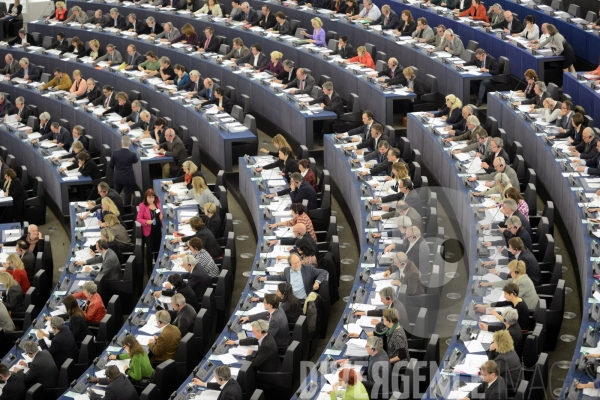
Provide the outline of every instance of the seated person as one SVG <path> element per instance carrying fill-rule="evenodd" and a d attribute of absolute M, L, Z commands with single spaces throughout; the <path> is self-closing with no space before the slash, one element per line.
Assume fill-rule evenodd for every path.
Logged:
<path fill-rule="evenodd" d="M 304 302 L 310 293 L 319 289 L 320 285 L 327 277 L 327 271 L 318 269 L 311 265 L 302 265 L 299 254 L 293 253 L 288 258 L 288 262 L 291 266 L 285 268 L 283 274 L 279 275 L 258 278 L 261 282 L 270 281 L 284 281 L 292 285 L 294 295 L 302 302 Z"/>
<path fill-rule="evenodd" d="M 164 361 L 171 359 L 175 360 L 180 341 L 182 337 L 179 328 L 171 324 L 171 317 L 168 311 L 164 310 L 158 310 L 155 315 L 158 327 L 161 328 L 160 335 L 154 335 L 148 342 L 148 347 L 151 353 L 151 361 L 154 366 L 158 365 Z"/>
<path fill-rule="evenodd" d="M 23 379 L 26 387 L 29 388 L 38 383 L 45 389 L 54 388 L 58 381 L 59 371 L 51 355 L 47 350 L 43 350 L 38 347 L 38 344 L 33 341 L 26 341 L 23 345 L 23 352 L 33 360 L 28 364 L 24 359 L 18 362 L 21 367 L 28 367 L 29 369 L 26 373 L 21 369 L 14 367 L 12 372 L 18 375 L 19 378 Z"/>
<path fill-rule="evenodd" d="M 89 396 L 90 400 L 98 400 L 103 398 L 110 399 L 118 399 L 139 400 L 139 396 L 135 388 L 129 379 L 125 375 L 120 373 L 119 368 L 115 365 L 111 365 L 106 368 L 105 373 L 106 378 L 100 378 L 92 377 L 87 380 L 92 383 L 97 383 L 101 385 L 105 385 L 105 395 L 103 396 L 95 392 L 91 389 L 88 389 L 87 393 Z"/>
<path fill-rule="evenodd" d="M 63 318 L 54 315 L 50 320 L 50 333 L 46 333 L 41 329 L 37 331 L 36 335 L 38 339 L 42 339 L 47 336 L 51 341 L 51 345 L 49 347 L 44 340 L 39 340 L 38 343 L 42 349 L 48 350 L 52 356 L 57 367 L 60 368 L 67 359 L 76 359 L 78 355 L 78 349 L 75 338 L 73 334 L 67 326 L 66 328 Z"/>
<path fill-rule="evenodd" d="M 54 78 L 45 84 L 41 86 L 41 90 L 45 90 L 49 88 L 53 88 L 56 90 L 70 90 L 72 82 L 68 74 L 64 72 L 61 69 L 57 68 L 54 71 Z"/>
<path fill-rule="evenodd" d="M 287 317 L 283 309 L 279 308 L 280 302 L 280 298 L 275 294 L 269 293 L 265 294 L 263 304 L 266 312 L 252 315 L 248 317 L 239 318 L 242 323 L 251 322 L 259 320 L 269 320 L 269 328 L 268 332 L 275 340 L 279 348 L 286 348 L 290 345 L 292 341 L 289 330 Z M 252 346 L 258 344 L 258 340 L 254 338 Z"/>
<path fill-rule="evenodd" d="M 263 372 L 274 372 L 279 371 L 281 363 L 280 363 L 277 344 L 274 338 L 268 333 L 269 325 L 266 321 L 262 319 L 251 323 L 253 338 L 242 339 L 238 341 L 229 340 L 225 343 L 228 345 L 236 345 L 238 344 L 243 346 L 250 345 L 256 345 L 257 340 L 259 344 L 256 355 L 252 355 L 255 351 L 249 350 L 246 360 L 251 361 L 253 369 Z"/>
<path fill-rule="evenodd" d="M 225 91 L 223 87 L 217 87 L 214 92 L 214 98 L 210 100 L 206 100 L 202 101 L 202 107 L 205 107 L 209 105 L 216 105 L 218 110 L 226 112 L 227 114 L 231 114 L 232 109 L 233 105 L 229 99 L 224 95 Z"/>
<path fill-rule="evenodd" d="M 231 368 L 227 365 L 220 365 L 214 369 L 214 375 L 216 382 L 203 382 L 197 378 L 192 378 L 192 383 L 197 386 L 206 387 L 209 389 L 221 391 L 220 398 L 231 400 L 243 400 L 243 393 L 241 388 L 236 379 L 232 379 Z"/>

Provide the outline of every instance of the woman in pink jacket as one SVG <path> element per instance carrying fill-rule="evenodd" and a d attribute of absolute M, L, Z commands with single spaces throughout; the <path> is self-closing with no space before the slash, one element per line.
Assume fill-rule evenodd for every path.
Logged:
<path fill-rule="evenodd" d="M 160 248 L 162 237 L 162 217 L 160 201 L 155 192 L 150 188 L 145 192 L 143 200 L 140 204 L 137 216 L 137 220 L 142 226 L 143 239 L 146 247 L 145 260 L 149 277 L 153 270 L 153 255 L 157 254 Z"/>

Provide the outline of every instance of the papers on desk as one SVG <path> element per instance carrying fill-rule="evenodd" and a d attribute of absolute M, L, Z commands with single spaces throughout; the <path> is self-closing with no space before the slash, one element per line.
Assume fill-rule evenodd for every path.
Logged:
<path fill-rule="evenodd" d="M 366 339 L 361 339 L 353 338 L 348 341 L 346 350 L 345 355 L 346 357 L 353 356 L 364 356 L 368 355 L 368 354 L 365 348 L 366 343 Z"/>
<path fill-rule="evenodd" d="M 222 392 L 219 390 L 204 390 L 202 391 L 201 391 L 196 395 L 194 399 L 197 400 L 217 400 Z"/>
<path fill-rule="evenodd" d="M 477 340 L 482 343 L 491 344 L 493 341 L 493 336 L 494 332 L 485 331 L 480 329 Z"/>
<path fill-rule="evenodd" d="M 465 342 L 465 346 L 467 349 L 469 353 L 481 353 L 486 351 L 482 345 L 478 340 L 470 340 L 472 341 Z"/>
<path fill-rule="evenodd" d="M 357 320 L 357 324 L 361 326 L 373 328 L 377 325 L 376 324 L 372 324 L 372 321 L 374 318 L 370 316 L 362 316 Z"/>
<path fill-rule="evenodd" d="M 373 305 L 365 304 L 360 304 L 354 303 L 351 305 L 351 309 L 354 311 L 361 311 L 365 312 L 375 310 L 377 307 Z"/>
<path fill-rule="evenodd" d="M 140 345 L 144 346 L 148 346 L 148 343 L 150 339 L 153 339 L 153 336 L 143 335 L 136 335 L 136 338 Z"/>
<path fill-rule="evenodd" d="M 258 345 L 245 346 L 240 345 L 232 347 L 228 350 L 228 353 L 233 355 L 244 356 L 248 355 L 248 354 L 250 350 L 255 351 L 259 350 L 258 349 Z M 234 362 L 238 362 L 237 360 Z"/>
<path fill-rule="evenodd" d="M 360 335 L 361 334 L 363 329 L 362 328 L 359 324 L 353 323 L 349 324 L 344 325 L 344 329 L 346 329 L 347 330 L 349 334 L 356 334 Z"/>
<path fill-rule="evenodd" d="M 124 367 L 126 366 L 129 367 L 131 359 L 125 359 L 123 360 L 111 360 L 108 362 L 107 362 L 106 366 L 114 365 L 118 367 L 119 369 L 124 371 Z"/>
<path fill-rule="evenodd" d="M 496 282 L 503 281 L 501 280 L 503 279 L 496 275 L 491 273 L 486 273 L 482 278 L 482 280 L 490 282 Z"/>
<path fill-rule="evenodd" d="M 157 334 L 160 330 L 160 329 L 157 325 L 156 319 L 155 315 L 151 315 L 148 319 L 146 324 L 138 330 L 141 332 L 148 333 L 146 334 L 152 335 Z"/>
<path fill-rule="evenodd" d="M 489 294 L 483 298 L 483 302 L 486 303 L 493 303 L 506 300 L 504 297 L 503 290 L 499 288 L 493 288 Z"/>

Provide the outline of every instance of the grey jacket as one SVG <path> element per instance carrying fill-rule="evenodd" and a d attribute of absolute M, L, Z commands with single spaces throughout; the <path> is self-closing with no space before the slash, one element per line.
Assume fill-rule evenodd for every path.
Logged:
<path fill-rule="evenodd" d="M 461 56 L 464 51 L 464 46 L 459 36 L 455 34 L 451 42 L 452 49 L 447 52 L 455 56 Z M 444 38 L 440 45 L 434 49 L 435 52 L 440 51 L 446 51 L 445 48 L 450 46 L 450 42 L 449 42 Z"/>
<path fill-rule="evenodd" d="M 6 332 L 11 332 L 15 330 L 15 326 L 4 304 L 0 302 L 0 329 L 3 329 L 5 333 Z"/>
<path fill-rule="evenodd" d="M 517 175 L 513 168 L 509 165 L 506 165 L 504 173 L 509 177 L 511 185 L 514 187 L 519 188 L 519 183 Z M 495 177 L 500 172 L 494 172 L 494 173 L 478 175 L 477 178 L 479 180 L 487 180 L 494 181 Z M 495 192 L 487 192 L 487 194 L 497 193 L 497 189 Z"/>
<path fill-rule="evenodd" d="M 535 310 L 536 307 L 539 300 L 535 287 L 530 277 L 525 274 L 516 282 L 519 288 L 519 295 L 527 305 L 529 310 Z M 509 279 L 501 281 L 494 282 L 492 286 L 498 288 L 502 288 L 509 283 L 513 283 L 513 278 L 509 278 Z"/>
<path fill-rule="evenodd" d="M 121 267 L 119 262 L 118 257 L 115 252 L 111 249 L 107 249 L 103 259 L 101 254 L 85 261 L 86 265 L 102 263 L 102 267 L 101 271 L 104 275 L 104 279 L 109 280 L 121 280 L 122 276 Z M 89 274 L 93 276 L 97 276 L 100 272 L 93 270 Z"/>
<path fill-rule="evenodd" d="M 246 46 L 242 46 L 242 48 L 238 50 L 234 49 L 233 48 L 230 52 L 223 56 L 223 59 L 228 60 L 233 58 L 238 59 L 245 57 L 250 55 L 250 50 Z"/>
<path fill-rule="evenodd" d="M 435 33 L 432 28 L 428 25 L 426 25 L 420 37 L 418 37 L 419 33 L 415 30 L 412 34 L 412 37 L 416 39 L 425 39 L 427 44 L 431 39 L 435 40 Z"/>
<path fill-rule="evenodd" d="M 289 332 L 288 321 L 284 310 L 278 307 L 270 316 L 268 312 L 253 315 L 249 317 L 249 321 L 255 321 L 262 319 L 269 322 L 269 327 L 268 334 L 274 338 L 278 347 L 288 347 L 291 343 L 292 340 Z"/>
<path fill-rule="evenodd" d="M 104 56 L 97 58 L 96 62 L 109 61 L 113 64 L 120 64 L 123 62 L 123 58 L 121 54 L 118 50 L 114 49 L 113 53 L 112 55 L 107 52 Z"/>
<path fill-rule="evenodd" d="M 522 373 L 522 366 L 519 357 L 514 349 L 510 351 L 502 354 L 495 351 L 487 351 L 488 358 L 495 361 L 498 365 L 499 369 L 499 376 L 503 377 L 508 388 L 512 388 L 516 389 L 521 379 Z"/>
<path fill-rule="evenodd" d="M 171 41 L 181 35 L 180 31 L 175 27 L 173 27 L 169 33 L 165 30 L 161 33 L 155 36 L 155 39 L 161 39 L 165 38 L 169 41 Z"/>

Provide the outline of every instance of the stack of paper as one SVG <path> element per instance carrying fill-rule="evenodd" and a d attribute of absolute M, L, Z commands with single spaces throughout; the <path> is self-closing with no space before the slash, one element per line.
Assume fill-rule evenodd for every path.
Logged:
<path fill-rule="evenodd" d="M 363 339 L 351 339 L 347 342 L 347 346 L 345 356 L 364 356 L 368 355 L 368 354 L 365 348 L 367 340 Z"/>

